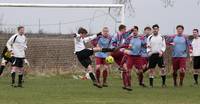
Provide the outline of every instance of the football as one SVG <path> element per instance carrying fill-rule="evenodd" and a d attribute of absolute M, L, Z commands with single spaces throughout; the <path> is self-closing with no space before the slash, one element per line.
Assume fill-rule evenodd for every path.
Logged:
<path fill-rule="evenodd" d="M 114 62 L 114 58 L 112 56 L 108 56 L 108 58 L 107 56 L 105 60 L 107 64 L 113 64 Z"/>

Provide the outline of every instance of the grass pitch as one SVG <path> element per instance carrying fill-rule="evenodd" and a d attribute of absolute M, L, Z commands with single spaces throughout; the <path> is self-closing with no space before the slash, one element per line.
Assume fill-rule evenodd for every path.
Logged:
<path fill-rule="evenodd" d="M 174 88 L 172 85 L 172 78 L 169 76 L 167 82 L 168 86 L 167 88 L 160 88 L 160 81 L 161 83 L 160 77 L 157 77 L 154 82 L 155 82 L 155 88 L 142 88 L 138 86 L 135 76 L 133 79 L 134 84 L 132 93 L 121 89 L 122 83 L 119 76 L 113 75 L 109 78 L 109 87 L 100 89 L 92 86 L 89 80 L 76 80 L 71 77 L 71 75 L 59 75 L 61 76 L 43 77 L 33 77 L 29 76 L 25 81 L 24 88 L 12 88 L 10 85 L 10 80 L 8 76 L 3 76 L 5 77 L 0 78 L 0 104 L 200 104 L 200 87 L 196 86 L 192 86 L 193 84 L 192 75 L 188 75 L 185 79 L 185 85 L 181 88 Z M 145 81 L 148 86 L 148 79 L 146 76 Z"/>

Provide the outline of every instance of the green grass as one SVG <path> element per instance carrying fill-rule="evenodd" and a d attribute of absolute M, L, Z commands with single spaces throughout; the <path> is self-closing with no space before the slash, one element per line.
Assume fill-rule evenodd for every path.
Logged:
<path fill-rule="evenodd" d="M 107 88 L 99 89 L 92 86 L 89 80 L 85 81 L 72 79 L 71 75 L 65 75 L 67 76 L 61 75 L 63 76 L 41 77 L 30 77 L 30 76 L 26 79 L 24 84 L 24 88 L 12 88 L 9 83 L 10 82 L 9 77 L 0 78 L 0 104 L 200 104 L 200 91 L 199 87 L 192 86 L 193 81 L 192 80 L 192 76 L 190 75 L 187 76 L 184 87 L 180 88 L 174 88 L 172 85 L 172 78 L 169 76 L 167 82 L 169 87 L 165 88 L 160 88 L 160 79 L 159 77 L 155 79 L 155 88 L 142 88 L 138 86 L 136 82 L 136 78 L 134 76 L 134 84 L 132 92 L 125 91 L 121 89 L 121 81 L 118 76 L 114 75 L 109 79 L 109 87 Z M 148 80 L 149 79 L 145 78 L 146 84 L 148 84 Z"/>

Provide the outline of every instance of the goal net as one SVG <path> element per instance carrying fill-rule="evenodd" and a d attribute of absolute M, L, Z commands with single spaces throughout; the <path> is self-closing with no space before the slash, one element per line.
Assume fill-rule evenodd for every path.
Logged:
<path fill-rule="evenodd" d="M 119 24 L 124 23 L 124 5 L 118 4 L 26 4 L 4 3 L 0 3 L 0 51 L 1 53 L 5 45 L 7 40 L 10 36 L 16 32 L 16 27 L 20 25 L 24 26 L 27 34 L 28 40 L 28 44 L 27 57 L 30 62 L 32 70 L 37 70 L 41 71 L 52 70 L 57 72 L 62 71 L 68 70 L 75 67 L 78 67 L 78 63 L 75 58 L 73 53 L 74 49 L 73 45 L 73 40 L 69 33 L 76 32 L 79 27 L 84 27 L 88 29 L 89 33 L 95 33 L 100 32 L 103 26 L 106 26 L 110 28 L 110 33 L 114 33 L 116 31 Z M 119 16 L 113 16 L 108 10 L 114 8 L 118 8 L 122 10 Z"/>

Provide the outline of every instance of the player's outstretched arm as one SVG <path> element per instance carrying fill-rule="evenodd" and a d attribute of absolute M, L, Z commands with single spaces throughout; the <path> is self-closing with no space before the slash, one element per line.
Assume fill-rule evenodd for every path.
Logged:
<path fill-rule="evenodd" d="M 85 43 L 87 43 L 95 39 L 96 37 L 97 39 L 97 35 L 94 35 L 86 37 L 83 39 Z"/>

